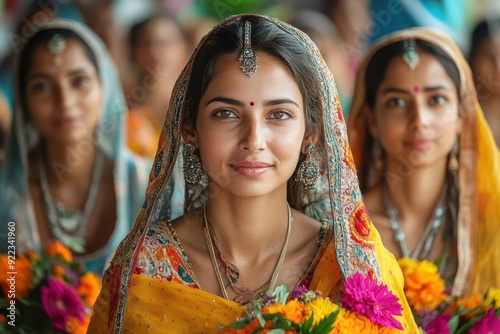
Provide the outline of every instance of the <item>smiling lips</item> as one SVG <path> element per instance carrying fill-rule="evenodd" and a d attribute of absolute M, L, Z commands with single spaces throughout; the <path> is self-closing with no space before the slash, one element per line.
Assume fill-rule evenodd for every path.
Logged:
<path fill-rule="evenodd" d="M 407 142 L 406 140 L 405 145 L 413 149 L 420 150 L 424 150 L 429 148 L 433 145 L 433 141 L 429 139 L 413 139 L 408 141 Z"/>
<path fill-rule="evenodd" d="M 54 121 L 53 124 L 58 127 L 63 128 L 71 127 L 76 123 L 77 119 L 76 117 L 67 117 L 63 118 L 60 118 Z"/>
<path fill-rule="evenodd" d="M 244 161 L 236 163 L 230 165 L 235 171 L 244 176 L 251 177 L 255 177 L 259 176 L 263 174 L 273 167 L 273 165 L 264 162 L 256 161 Z"/>

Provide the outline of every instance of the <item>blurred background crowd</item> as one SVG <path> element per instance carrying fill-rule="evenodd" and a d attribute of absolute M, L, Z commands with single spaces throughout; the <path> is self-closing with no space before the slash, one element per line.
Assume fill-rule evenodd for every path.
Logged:
<path fill-rule="evenodd" d="M 184 66 L 191 52 L 203 35 L 218 22 L 231 15 L 246 12 L 267 14 L 289 22 L 309 34 L 318 46 L 334 75 L 345 114 L 349 109 L 356 69 L 369 45 L 377 39 L 397 30 L 417 26 L 431 26 L 444 31 L 450 35 L 469 59 L 475 62 L 470 64 L 476 75 L 480 101 L 498 142 L 500 138 L 500 118 L 489 111 L 500 107 L 500 55 L 497 43 L 500 29 L 500 0 L 469 1 L 465 0 L 325 0 L 150 0 L 144 1 L 122 0 L 5 0 L 1 3 L 0 24 L 0 89 L 5 101 L 0 102 L 0 108 L 4 109 L 13 107 L 12 74 L 12 64 L 16 51 L 38 24 L 55 17 L 68 18 L 82 22 L 91 28 L 106 44 L 116 65 L 130 112 L 127 121 L 129 129 L 128 143 L 132 150 L 142 155 L 152 157 L 155 152 L 161 124 L 170 99 L 170 93 L 178 75 Z M 8 112 L 1 112 L 2 130 L 0 134 L 0 145 L 5 146 L 10 116 Z"/>

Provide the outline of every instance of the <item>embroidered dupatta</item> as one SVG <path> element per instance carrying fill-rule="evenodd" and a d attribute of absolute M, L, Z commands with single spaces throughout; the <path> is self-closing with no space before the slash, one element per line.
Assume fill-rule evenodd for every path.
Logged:
<path fill-rule="evenodd" d="M 210 333 L 219 331 L 217 324 L 229 325 L 244 313 L 245 308 L 233 302 L 204 291 L 186 288 L 182 285 L 134 274 L 133 272 L 142 243 L 151 223 L 167 217 L 173 219 L 183 214 L 188 205 L 185 201 L 186 193 L 181 165 L 182 147 L 181 129 L 187 89 L 198 51 L 215 30 L 234 20 L 243 20 L 242 15 L 228 18 L 204 37 L 194 52 L 176 84 L 164 124 L 154 165 L 151 171 L 144 205 L 129 236 L 123 241 L 103 279 L 103 289 L 94 308 L 95 313 L 89 329 L 94 333 L 119 333 L 147 328 L 152 331 L 168 328 L 172 332 L 199 332 Z M 308 198 L 305 213 L 319 221 L 326 218 L 334 232 L 333 240 L 322 256 L 312 279 L 311 288 L 317 288 L 327 295 L 340 289 L 343 278 L 351 276 L 358 272 L 375 277 L 386 284 L 399 297 L 405 314 L 399 319 L 405 328 L 417 331 L 402 290 L 402 274 L 393 256 L 382 246 L 379 235 L 368 218 L 360 193 L 355 168 L 347 141 L 347 135 L 337 90 L 332 76 L 316 47 L 306 35 L 285 23 L 269 17 L 245 14 L 270 21 L 280 29 L 293 36 L 308 52 L 315 65 L 317 79 L 321 88 L 319 92 L 323 121 L 324 152 L 320 153 L 327 158 L 323 167 L 325 183 L 318 182 L 312 198 Z M 204 315 L 196 316 L 192 313 L 195 309 Z M 196 189 L 195 194 L 203 189 Z M 202 183 L 200 188 L 207 186 Z"/>
<path fill-rule="evenodd" d="M 409 39 L 420 39 L 431 43 L 442 49 L 455 63 L 459 69 L 461 88 L 460 92 L 462 128 L 459 138 L 459 207 L 457 229 L 458 268 L 452 291 L 453 295 L 467 295 L 471 293 L 485 293 L 489 287 L 500 287 L 500 207 L 498 203 L 500 199 L 500 156 L 490 129 L 487 124 L 477 98 L 470 69 L 460 50 L 450 37 L 439 31 L 428 28 L 414 28 L 394 33 L 378 41 L 370 50 L 358 71 L 354 94 L 348 120 L 348 132 L 355 163 L 358 167 L 363 165 L 372 166 L 372 162 L 363 160 L 365 156 L 365 151 L 372 148 L 366 144 L 370 138 L 367 119 L 362 110 L 365 104 L 365 78 L 367 66 L 374 54 L 383 47 L 398 41 Z M 360 174 L 360 179 L 367 176 Z"/>

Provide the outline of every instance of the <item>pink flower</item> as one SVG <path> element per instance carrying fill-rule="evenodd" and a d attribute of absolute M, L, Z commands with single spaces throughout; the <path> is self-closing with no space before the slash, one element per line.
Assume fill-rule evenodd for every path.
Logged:
<path fill-rule="evenodd" d="M 500 319 L 491 307 L 487 312 L 485 316 L 476 322 L 473 327 L 469 329 L 469 334 L 496 334 L 500 333 Z"/>
<path fill-rule="evenodd" d="M 393 294 L 385 285 L 379 283 L 374 279 L 366 277 L 359 273 L 356 274 L 346 279 L 344 286 L 345 288 L 344 294 L 341 300 L 343 306 L 359 314 L 367 317 L 373 322 L 389 328 L 396 328 L 402 330 L 404 329 L 399 322 L 392 315 L 402 315 L 402 307 L 398 302 L 398 297 Z"/>
<path fill-rule="evenodd" d="M 450 330 L 448 326 L 448 323 L 452 317 L 450 313 L 439 314 L 434 320 L 432 320 L 427 328 L 424 328 L 427 334 L 450 334 Z"/>
<path fill-rule="evenodd" d="M 42 287 L 41 292 L 41 298 L 44 309 L 47 314 L 52 321 L 55 329 L 63 332 L 66 328 L 66 321 L 71 317 L 77 318 L 80 322 L 84 322 L 84 307 L 80 298 L 71 286 L 63 282 L 53 278 L 49 278 L 47 285 Z"/>

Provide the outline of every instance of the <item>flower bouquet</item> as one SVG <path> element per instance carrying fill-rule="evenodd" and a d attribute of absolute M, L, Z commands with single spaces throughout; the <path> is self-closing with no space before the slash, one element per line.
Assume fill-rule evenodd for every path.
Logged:
<path fill-rule="evenodd" d="M 404 258 L 398 261 L 402 269 L 405 281 L 404 291 L 416 321 L 427 334 L 454 334 L 469 333 L 473 334 L 484 333 L 500 333 L 500 289 L 490 288 L 484 296 L 475 294 L 465 298 L 450 297 L 445 281 L 438 273 L 438 268 L 436 264 L 425 260 L 420 261 Z"/>
<path fill-rule="evenodd" d="M 402 314 L 402 307 L 398 302 L 398 298 L 390 292 L 386 286 L 379 284 L 376 280 L 357 273 L 345 281 L 345 288 L 340 305 L 335 304 L 327 297 L 323 297 L 319 292 L 309 291 L 303 286 L 296 288 L 290 293 L 288 287 L 283 285 L 276 288 L 273 293 L 255 301 L 250 306 L 245 318 L 240 320 L 233 324 L 227 329 L 227 333 L 233 334 L 256 333 L 313 333 L 317 334 L 338 333 L 395 333 L 396 329 L 403 330 L 402 326 L 393 316 Z"/>
<path fill-rule="evenodd" d="M 57 242 L 52 242 L 42 254 L 31 251 L 15 258 L 10 254 L 0 254 L 0 333 L 86 333 L 93 305 L 100 290 L 100 277 L 90 272 L 84 272 L 81 264 L 73 263 L 72 255 L 68 248 Z"/>

